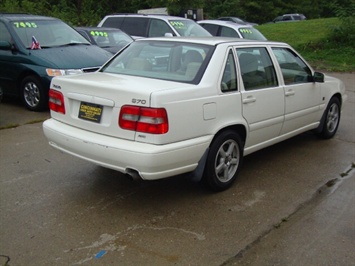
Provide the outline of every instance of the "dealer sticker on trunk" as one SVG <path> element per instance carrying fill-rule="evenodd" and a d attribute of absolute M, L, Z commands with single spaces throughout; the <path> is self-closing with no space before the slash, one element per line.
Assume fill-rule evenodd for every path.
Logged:
<path fill-rule="evenodd" d="M 100 123 L 101 118 L 102 114 L 103 107 L 102 105 L 94 104 L 86 102 L 81 102 L 80 106 L 79 113 L 78 117 L 82 119 L 98 123 Z"/>

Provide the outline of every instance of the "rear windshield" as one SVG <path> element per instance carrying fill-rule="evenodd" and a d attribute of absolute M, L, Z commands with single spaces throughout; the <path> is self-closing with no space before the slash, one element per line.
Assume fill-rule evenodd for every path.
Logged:
<path fill-rule="evenodd" d="M 90 44 L 85 38 L 72 28 L 63 22 L 59 20 L 24 20 L 22 21 L 13 21 L 12 26 L 19 37 L 21 41 L 26 48 L 31 48 L 33 41 L 33 37 L 39 44 L 41 48 L 45 48 L 65 45 L 70 44 L 75 44 L 79 43 Z"/>
<path fill-rule="evenodd" d="M 261 33 L 256 29 L 252 27 L 242 27 L 238 29 L 243 38 L 253 40 L 267 40 L 262 33 Z"/>
<path fill-rule="evenodd" d="M 201 78 L 213 52 L 214 48 L 213 46 L 195 44 L 179 42 L 166 42 L 162 41 L 144 40 L 146 41 L 133 42 L 124 50 L 100 70 L 103 72 L 128 75 L 143 77 L 187 83 L 198 84 Z"/>

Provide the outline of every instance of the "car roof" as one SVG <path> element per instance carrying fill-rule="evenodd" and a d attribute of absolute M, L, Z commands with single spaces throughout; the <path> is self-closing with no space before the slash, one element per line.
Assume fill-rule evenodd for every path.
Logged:
<path fill-rule="evenodd" d="M 196 23 L 201 23 L 212 24 L 216 25 L 232 27 L 233 28 L 238 29 L 242 27 L 242 28 L 249 27 L 251 28 L 252 26 L 249 24 L 239 24 L 235 22 L 231 21 L 215 20 L 201 20 Z"/>
<path fill-rule="evenodd" d="M 10 21 L 19 20 L 29 19 L 42 20 L 59 20 L 59 19 L 52 17 L 45 16 L 35 15 L 24 13 L 0 13 L 0 18 L 4 18 Z"/>
<path fill-rule="evenodd" d="M 74 28 L 78 30 L 93 31 L 91 30 L 98 31 L 116 31 L 123 32 L 122 30 L 118 28 L 106 27 L 87 26 L 82 26 L 80 27 L 76 27 Z"/>
<path fill-rule="evenodd" d="M 292 15 L 297 16 L 301 16 L 304 14 L 296 13 L 289 13 L 287 14 L 282 15 L 285 16 L 291 16 L 289 15 L 294 16 Z"/>
<path fill-rule="evenodd" d="M 184 42 L 196 44 L 205 44 L 213 46 L 226 43 L 231 43 L 243 45 L 248 44 L 252 45 L 269 44 L 273 44 L 284 45 L 288 46 L 288 44 L 282 42 L 278 42 L 265 40 L 266 41 L 256 40 L 243 39 L 239 38 L 227 37 L 214 36 L 208 37 L 161 37 L 147 38 L 137 39 L 136 42 L 147 41 L 155 41 L 178 42 Z"/>
<path fill-rule="evenodd" d="M 136 13 L 128 14 L 123 14 L 117 13 L 119 14 L 112 14 L 105 16 L 108 17 L 143 17 L 158 18 L 164 20 L 174 19 L 175 20 L 192 20 L 187 18 L 182 17 L 174 16 L 159 14 L 140 14 Z"/>

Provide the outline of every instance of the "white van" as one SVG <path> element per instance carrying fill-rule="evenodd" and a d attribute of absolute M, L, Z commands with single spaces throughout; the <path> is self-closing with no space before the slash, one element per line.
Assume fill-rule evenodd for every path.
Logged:
<path fill-rule="evenodd" d="M 180 17 L 161 15 L 135 14 L 112 14 L 104 17 L 97 27 L 104 27 L 119 28 L 134 38 L 147 37 L 176 36 L 212 36 L 209 32 L 192 20 Z"/>

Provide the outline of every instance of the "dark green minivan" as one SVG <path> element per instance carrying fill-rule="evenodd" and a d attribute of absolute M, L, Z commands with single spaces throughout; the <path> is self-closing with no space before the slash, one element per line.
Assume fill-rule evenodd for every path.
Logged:
<path fill-rule="evenodd" d="M 0 13 L 0 90 L 5 95 L 19 96 L 22 100 L 24 104 L 29 110 L 36 111 L 46 110 L 48 107 L 48 93 L 51 79 L 55 76 L 65 75 L 96 71 L 102 65 L 109 60 L 112 54 L 95 45 L 90 44 L 87 40 L 71 27 L 59 19 L 49 17 L 24 14 L 8 14 Z"/>

